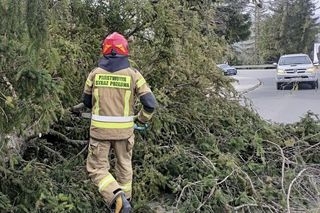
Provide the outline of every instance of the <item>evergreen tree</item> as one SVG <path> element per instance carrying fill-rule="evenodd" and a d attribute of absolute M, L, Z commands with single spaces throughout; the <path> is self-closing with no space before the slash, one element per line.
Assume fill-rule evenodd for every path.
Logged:
<path fill-rule="evenodd" d="M 130 61 L 133 67 L 141 71 L 156 95 L 159 107 L 148 132 L 138 134 L 134 152 L 134 192 L 135 212 L 152 212 L 148 201 L 161 205 L 174 206 L 174 212 L 231 212 L 242 211 L 261 212 L 271 209 L 275 212 L 287 211 L 286 192 L 293 178 L 303 166 L 309 166 L 306 174 L 310 189 L 316 189 L 310 179 L 313 171 L 319 172 L 312 165 L 319 163 L 317 145 L 319 141 L 319 124 L 311 114 L 295 125 L 282 126 L 270 124 L 262 120 L 251 110 L 239 104 L 240 98 L 231 85 L 232 79 L 223 76 L 215 65 L 227 54 L 228 42 L 246 38 L 248 21 L 241 12 L 246 1 L 226 1 L 229 6 L 238 5 L 233 9 L 224 9 L 224 17 L 233 16 L 232 20 L 223 20 L 231 28 L 223 33 L 217 25 L 217 14 L 221 13 L 222 1 L 168 0 L 110 0 L 106 1 L 100 0 L 5 0 L 0 2 L 0 194 L 0 212 L 109 212 L 87 176 L 84 167 L 90 122 L 70 114 L 67 109 L 80 101 L 84 82 L 89 72 L 96 67 L 103 35 L 117 29 L 130 38 Z M 308 200 L 301 196 L 301 190 L 292 190 L 290 197 L 295 208 L 301 211 L 317 207 L 318 193 Z M 309 36 L 300 37 L 300 41 L 309 41 Z M 309 25 L 305 24 L 305 32 L 309 32 Z M 236 30 L 237 23 L 242 27 Z"/>
<path fill-rule="evenodd" d="M 319 28 L 317 24 L 317 20 L 314 16 L 315 6 L 313 0 L 284 0 L 280 1 L 275 1 L 272 8 L 273 13 L 265 19 L 262 25 L 262 38 L 259 44 L 259 47 L 265 61 L 267 61 L 273 58 L 273 60 L 283 54 L 298 53 L 305 53 L 310 54 L 315 40 L 315 37 L 318 32 Z"/>
<path fill-rule="evenodd" d="M 240 1 L 224 0 L 223 4 L 217 8 L 217 14 L 219 26 L 217 32 L 220 36 L 224 36 L 228 42 L 231 44 L 248 39 L 250 35 L 251 19 L 250 15 L 244 11 L 247 5 L 247 1 Z"/>

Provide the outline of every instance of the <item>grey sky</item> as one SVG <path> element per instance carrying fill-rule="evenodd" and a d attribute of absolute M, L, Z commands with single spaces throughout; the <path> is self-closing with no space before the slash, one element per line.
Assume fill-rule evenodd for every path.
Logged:
<path fill-rule="evenodd" d="M 316 12 L 316 16 L 319 17 L 320 15 L 320 0 L 314 0 L 314 1 L 316 4 L 317 9 Z"/>

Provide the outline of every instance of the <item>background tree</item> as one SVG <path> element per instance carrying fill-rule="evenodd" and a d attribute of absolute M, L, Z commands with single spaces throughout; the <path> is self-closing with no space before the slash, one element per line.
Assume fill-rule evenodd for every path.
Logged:
<path fill-rule="evenodd" d="M 300 53 L 305 53 L 310 54 L 311 50 L 312 50 L 316 35 L 319 31 L 319 27 L 317 23 L 317 18 L 314 18 L 315 6 L 312 0 L 284 0 L 280 1 L 275 1 L 272 7 L 272 13 L 263 22 L 261 27 L 262 33 L 262 37 L 259 43 L 260 51 L 262 54 L 264 61 L 276 60 L 281 54 Z"/>
<path fill-rule="evenodd" d="M 225 37 L 229 44 L 231 44 L 248 39 L 250 35 L 251 19 L 250 15 L 245 11 L 247 5 L 247 1 L 239 1 L 225 0 L 217 9 L 218 27 L 217 34 Z"/>

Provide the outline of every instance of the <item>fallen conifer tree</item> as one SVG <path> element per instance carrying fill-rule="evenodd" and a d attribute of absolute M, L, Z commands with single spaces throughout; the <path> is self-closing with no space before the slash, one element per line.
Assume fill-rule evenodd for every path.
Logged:
<path fill-rule="evenodd" d="M 148 131 L 138 133 L 134 151 L 134 212 L 151 212 L 157 209 L 166 212 L 306 212 L 319 209 L 319 158 L 320 126 L 318 117 L 309 112 L 300 122 L 290 125 L 271 124 L 263 120 L 252 110 L 248 101 L 243 107 L 238 103 L 242 99 L 232 87 L 230 79 L 223 76 L 216 68 L 216 63 L 228 53 L 226 41 L 216 33 L 215 6 L 212 2 L 166 0 L 162 1 L 113 1 L 108 4 L 98 1 L 29 1 L 1 2 L 0 53 L 0 79 L 5 79 L 5 85 L 0 84 L 1 137 L 0 156 L 0 212 L 102 212 L 107 210 L 95 187 L 91 183 L 84 169 L 87 152 L 89 121 L 69 112 L 69 108 L 79 102 L 86 76 L 95 65 L 98 58 L 99 42 L 105 31 L 121 31 L 132 37 L 130 49 L 132 53 L 131 64 L 142 72 L 150 84 L 159 102 L 159 107 Z M 22 142 L 17 151 L 12 152 L 7 145 L 16 141 L 15 136 Z"/>

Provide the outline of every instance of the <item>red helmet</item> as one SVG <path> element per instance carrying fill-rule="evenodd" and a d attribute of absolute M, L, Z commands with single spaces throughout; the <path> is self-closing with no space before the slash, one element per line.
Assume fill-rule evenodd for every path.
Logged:
<path fill-rule="evenodd" d="M 128 56 L 128 43 L 124 36 L 119 33 L 115 32 L 106 37 L 103 42 L 102 45 L 102 54 L 105 55 L 115 54 Z"/>

